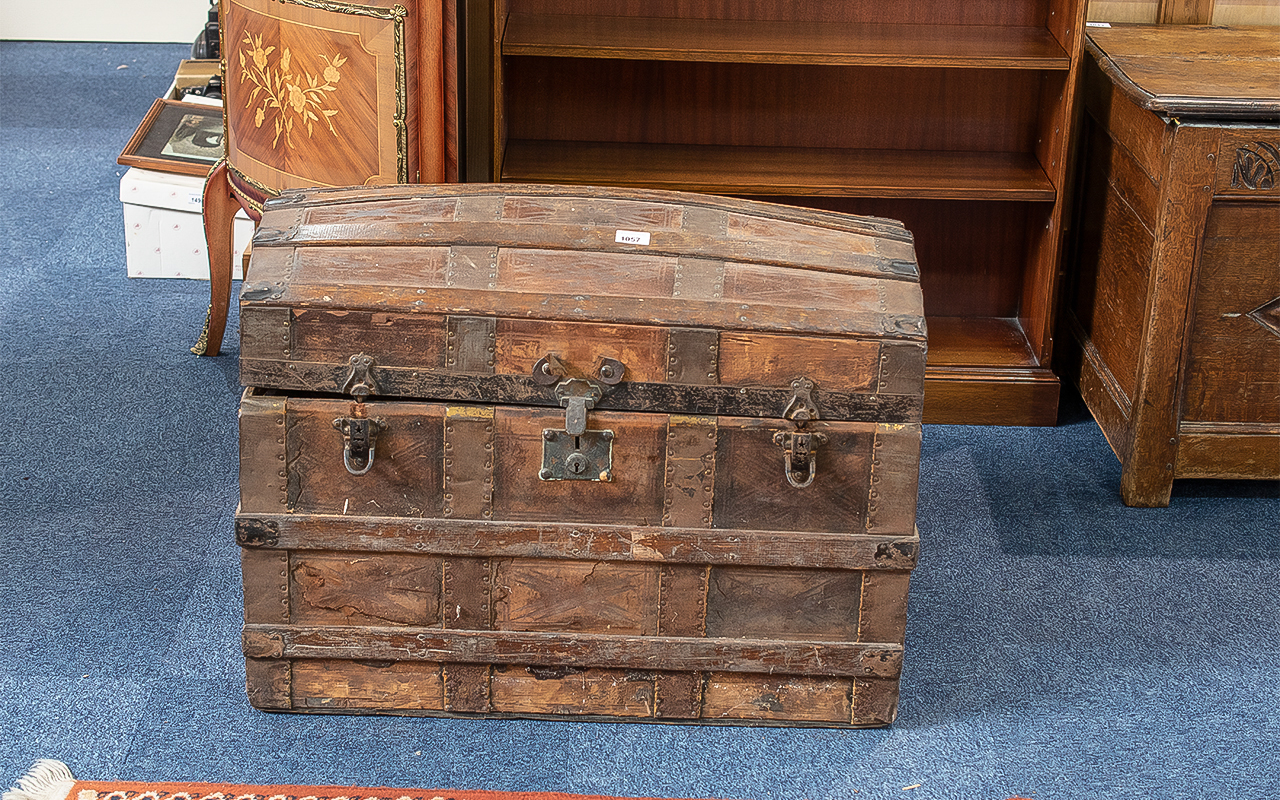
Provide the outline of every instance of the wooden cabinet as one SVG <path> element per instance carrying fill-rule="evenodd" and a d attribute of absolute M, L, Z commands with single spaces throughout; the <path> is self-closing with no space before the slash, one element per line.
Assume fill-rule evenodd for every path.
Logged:
<path fill-rule="evenodd" d="M 1072 357 L 1065 362 L 1122 465 L 1121 495 L 1128 506 L 1168 506 L 1174 478 L 1280 478 L 1280 96 L 1275 79 L 1280 47 L 1275 28 L 1132 26 L 1093 31 L 1084 83 L 1085 115 L 1082 129 L 1080 203 L 1063 316 Z"/>
<path fill-rule="evenodd" d="M 698 0 L 492 0 L 492 71 L 482 82 L 492 99 L 491 107 L 471 111 L 492 121 L 492 177 L 495 181 L 645 187 L 713 193 L 902 220 L 915 236 L 930 336 L 925 421 L 991 424 L 1054 424 L 1059 384 L 1050 368 L 1052 316 L 1061 242 L 1074 83 L 1082 44 L 1083 0 L 980 0 L 965 3 L 765 0 L 743 4 Z"/>

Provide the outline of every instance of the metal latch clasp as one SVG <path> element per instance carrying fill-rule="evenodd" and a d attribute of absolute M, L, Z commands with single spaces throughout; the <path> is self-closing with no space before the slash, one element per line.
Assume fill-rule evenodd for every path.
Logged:
<path fill-rule="evenodd" d="M 565 431 L 571 435 L 581 435 L 586 429 L 587 413 L 603 396 L 603 389 L 589 381 L 573 378 L 561 382 L 554 388 L 555 395 L 561 406 L 566 408 Z"/>
<path fill-rule="evenodd" d="M 343 436 L 344 444 L 343 461 L 348 473 L 358 476 L 368 473 L 374 464 L 377 435 L 387 427 L 384 418 L 349 417 L 333 419 L 333 425 Z"/>
<path fill-rule="evenodd" d="M 349 360 L 350 370 L 342 386 L 342 391 L 355 397 L 358 401 L 362 402 L 368 397 L 379 393 L 374 371 L 377 364 L 373 357 L 363 353 L 350 356 Z"/>
<path fill-rule="evenodd" d="M 558 402 L 566 410 L 564 430 L 548 429 L 543 430 L 543 458 L 539 476 L 543 480 L 576 480 L 609 481 L 612 477 L 612 445 L 614 434 L 612 430 L 587 430 L 588 412 L 625 376 L 626 366 L 614 359 L 604 358 L 597 360 L 590 378 L 576 372 L 554 354 L 550 354 L 534 364 L 533 379 L 541 385 L 551 387 Z"/>
<path fill-rule="evenodd" d="M 783 413 L 784 418 L 794 421 L 798 430 L 774 433 L 774 443 L 784 448 L 784 473 L 789 484 L 796 488 L 805 488 L 812 484 L 816 476 L 817 468 L 816 448 L 828 442 L 828 436 L 824 433 L 804 430 L 807 423 L 819 419 L 819 409 L 811 396 L 816 384 L 808 378 L 800 377 L 791 382 L 792 396 Z"/>
<path fill-rule="evenodd" d="M 789 484 L 796 488 L 805 488 L 812 484 L 816 476 L 817 467 L 816 448 L 828 441 L 827 435 L 821 432 L 796 431 L 792 432 L 779 432 L 774 435 L 774 442 L 784 448 L 784 472 Z"/>

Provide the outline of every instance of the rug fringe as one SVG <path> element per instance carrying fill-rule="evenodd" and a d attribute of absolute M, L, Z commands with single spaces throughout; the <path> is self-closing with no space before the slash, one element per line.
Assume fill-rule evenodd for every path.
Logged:
<path fill-rule="evenodd" d="M 76 780 L 66 765 L 59 761 L 50 759 L 36 761 L 25 776 L 18 780 L 17 786 L 4 792 L 2 800 L 64 800 L 72 788 Z"/>

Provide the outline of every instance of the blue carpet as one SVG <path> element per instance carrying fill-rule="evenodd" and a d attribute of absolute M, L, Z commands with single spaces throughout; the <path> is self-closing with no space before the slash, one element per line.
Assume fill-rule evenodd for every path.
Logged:
<path fill-rule="evenodd" d="M 38 758 L 60 758 L 81 778 L 269 783 L 388 785 L 695 797 L 827 799 L 1190 798 L 1271 799 L 1280 794 L 1280 505 L 1275 484 L 1179 481 L 1170 509 L 1128 510 L 1118 500 L 1119 465 L 1075 396 L 1066 394 L 1061 425 L 1053 429 L 926 428 L 919 519 L 924 554 L 913 580 L 900 719 L 889 729 L 851 731 L 271 715 L 251 709 L 245 699 L 239 639 L 241 597 L 233 529 L 238 391 L 234 319 L 223 358 L 199 360 L 188 353 L 208 300 L 203 282 L 126 279 L 117 154 L 190 46 L 2 42 L 0 50 L 0 391 L 7 420 L 0 437 L 7 464 L 0 477 L 0 782 L 10 786 Z"/>

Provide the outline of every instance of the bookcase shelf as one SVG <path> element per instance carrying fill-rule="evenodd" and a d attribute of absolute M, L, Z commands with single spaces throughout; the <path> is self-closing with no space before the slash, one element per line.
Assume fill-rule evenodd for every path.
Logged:
<path fill-rule="evenodd" d="M 923 66 L 1001 69 L 1068 70 L 1072 59 L 1044 27 L 1020 27 L 901 24 L 814 23 L 810 21 L 736 20 L 513 13 L 508 16 L 502 48 L 503 55 L 658 60 L 750 62 L 781 64 Z"/>
<path fill-rule="evenodd" d="M 1051 425 L 1057 417 L 1058 381 L 1051 369 L 1053 325 L 1074 92 L 1082 53 L 1084 0 L 987 0 L 886 3 L 881 0 L 759 0 L 735 5 L 709 0 L 484 0 L 483 10 L 493 27 L 485 86 L 492 139 L 467 145 L 486 149 L 491 179 L 498 181 L 659 188 L 730 195 L 902 220 L 914 234 L 931 340 L 926 389 L 926 422 Z"/>
<path fill-rule="evenodd" d="M 724 194 L 766 196 L 778 194 L 853 197 L 893 197 L 1007 200 L 1053 202 L 1057 191 L 1033 156 L 1025 153 L 950 152 L 693 145 L 605 142 L 508 140 L 501 179 L 505 182 L 535 182 L 656 188 Z"/>

